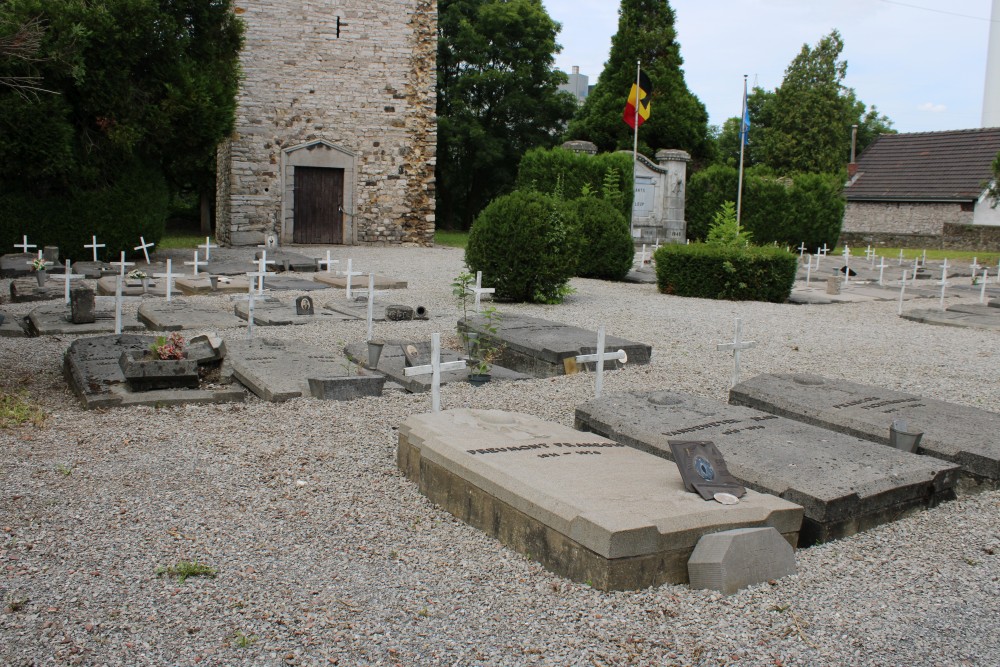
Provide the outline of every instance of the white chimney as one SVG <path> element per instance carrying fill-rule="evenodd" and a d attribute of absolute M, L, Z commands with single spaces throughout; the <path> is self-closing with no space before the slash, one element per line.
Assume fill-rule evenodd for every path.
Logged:
<path fill-rule="evenodd" d="M 1000 127 L 1000 0 L 993 0 L 989 39 L 982 117 L 982 127 Z"/>

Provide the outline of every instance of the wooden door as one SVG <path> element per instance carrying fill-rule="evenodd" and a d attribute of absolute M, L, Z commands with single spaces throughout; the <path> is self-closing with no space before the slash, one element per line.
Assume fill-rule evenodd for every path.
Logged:
<path fill-rule="evenodd" d="M 344 244 L 343 231 L 344 169 L 332 168 L 295 167 L 294 176 L 294 209 L 293 242 L 304 244 Z"/>

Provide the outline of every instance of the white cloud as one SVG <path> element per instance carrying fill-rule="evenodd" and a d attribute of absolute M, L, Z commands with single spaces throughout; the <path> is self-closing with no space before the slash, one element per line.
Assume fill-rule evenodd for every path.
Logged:
<path fill-rule="evenodd" d="M 917 106 L 918 110 L 927 112 L 936 113 L 941 113 L 947 111 L 947 106 L 943 104 L 937 104 L 930 102 L 925 102 Z"/>

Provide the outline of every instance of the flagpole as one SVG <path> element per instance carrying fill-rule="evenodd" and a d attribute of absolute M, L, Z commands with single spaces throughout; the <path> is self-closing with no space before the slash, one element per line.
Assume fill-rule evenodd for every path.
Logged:
<path fill-rule="evenodd" d="M 635 180 L 637 168 L 637 155 L 639 119 L 639 109 L 641 105 L 640 97 L 641 93 L 640 88 L 641 61 L 637 59 L 637 70 L 635 87 L 636 93 L 636 100 L 633 126 L 634 128 L 633 154 L 633 199 L 635 191 Z M 634 241 L 634 215 L 635 207 L 634 202 L 630 214 L 630 232 L 633 236 Z"/>
<path fill-rule="evenodd" d="M 739 121 L 740 127 L 739 137 L 740 139 L 740 161 L 738 185 L 738 191 L 736 217 L 737 227 L 737 234 L 739 231 L 741 216 L 742 192 L 743 179 L 744 159 L 746 140 L 745 132 L 747 131 L 745 124 L 747 109 L 747 83 L 748 75 L 744 74 L 744 93 L 741 108 L 741 113 Z"/>

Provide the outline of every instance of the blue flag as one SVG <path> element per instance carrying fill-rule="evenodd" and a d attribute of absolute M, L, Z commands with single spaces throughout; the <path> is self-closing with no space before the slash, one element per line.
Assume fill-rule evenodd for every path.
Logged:
<path fill-rule="evenodd" d="M 741 139 L 743 145 L 748 145 L 749 142 L 748 135 L 751 123 L 750 118 L 746 92 L 745 92 L 743 105 L 744 109 L 740 133 Z"/>

